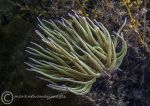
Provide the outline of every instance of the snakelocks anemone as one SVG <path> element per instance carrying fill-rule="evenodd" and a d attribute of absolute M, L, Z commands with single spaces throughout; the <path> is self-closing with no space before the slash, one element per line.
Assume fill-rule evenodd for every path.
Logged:
<path fill-rule="evenodd" d="M 43 20 L 38 19 L 39 23 L 39 30 L 35 31 L 40 38 L 43 44 L 31 42 L 32 47 L 27 47 L 26 53 L 27 51 L 33 57 L 29 57 L 30 62 L 25 62 L 29 67 L 27 70 L 33 71 L 37 73 L 42 76 L 41 78 L 49 82 L 48 87 L 55 89 L 60 91 L 71 92 L 78 95 L 82 95 L 87 93 L 91 90 L 92 85 L 96 80 L 98 78 L 103 74 L 110 75 L 111 72 L 119 67 L 127 51 L 127 45 L 121 33 L 121 31 L 126 24 L 126 20 L 119 30 L 112 36 L 104 26 L 104 25 L 99 22 L 95 20 L 92 20 L 87 17 L 83 17 L 75 13 L 73 14 L 68 14 L 69 18 L 67 19 L 62 18 L 61 22 L 60 20 L 54 21 L 50 20 L 48 21 L 43 19 Z M 119 45 L 119 50 L 117 49 Z"/>

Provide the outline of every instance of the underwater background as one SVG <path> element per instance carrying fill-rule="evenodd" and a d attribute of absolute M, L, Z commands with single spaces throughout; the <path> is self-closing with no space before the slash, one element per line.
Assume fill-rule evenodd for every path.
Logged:
<path fill-rule="evenodd" d="M 47 82 L 40 80 L 35 73 L 30 72 L 26 70 L 26 66 L 24 62 L 29 60 L 27 59 L 29 55 L 25 51 L 26 47 L 29 46 L 31 41 L 38 41 L 38 37 L 35 33 L 36 27 L 38 23 L 37 18 L 38 17 L 46 19 L 58 20 L 62 17 L 68 18 L 68 13 L 72 13 L 72 10 L 77 12 L 82 16 L 86 16 L 91 19 L 95 19 L 99 21 L 105 25 L 110 32 L 117 31 L 124 21 L 125 17 L 127 17 L 127 24 L 123 31 L 125 39 L 128 44 L 128 51 L 120 67 L 120 70 L 116 70 L 112 75 L 111 80 L 106 77 L 101 77 L 94 83 L 92 88 L 90 92 L 86 95 L 80 96 L 69 93 L 65 94 L 65 98 L 61 99 L 57 98 L 53 98 L 48 100 L 44 99 L 14 99 L 10 105 L 13 106 L 80 106 L 150 106 L 150 82 L 149 84 L 150 76 L 150 21 L 149 23 L 150 15 L 150 1 L 146 0 L 79 0 L 0 0 L 0 80 L 0 94 L 2 95 L 3 92 L 8 91 L 15 95 L 52 95 L 50 96 L 61 94 L 61 92 L 57 91 L 51 89 L 46 86 Z M 5 104 L 0 101 L 0 106 L 2 106 Z"/>

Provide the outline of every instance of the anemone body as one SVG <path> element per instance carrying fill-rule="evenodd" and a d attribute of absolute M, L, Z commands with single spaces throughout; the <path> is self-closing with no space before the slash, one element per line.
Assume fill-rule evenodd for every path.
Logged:
<path fill-rule="evenodd" d="M 74 93 L 78 95 L 82 95 L 87 93 L 91 90 L 92 85 L 96 80 L 98 78 L 103 74 L 110 75 L 111 71 L 117 69 L 120 65 L 127 51 L 127 45 L 124 39 L 120 34 L 121 30 L 125 24 L 125 22 L 121 27 L 117 33 L 115 33 L 115 36 L 111 36 L 107 29 L 100 23 L 95 20 L 93 21 L 87 17 L 82 17 L 76 14 L 73 15 L 69 14 L 69 19 L 64 19 L 63 17 L 61 21 L 55 21 L 39 20 L 39 30 L 35 31 L 40 37 L 45 46 L 41 46 L 39 43 L 35 43 L 31 42 L 33 46 L 27 48 L 26 52 L 30 53 L 32 55 L 32 59 L 30 56 L 31 63 L 25 63 L 30 67 L 28 70 L 37 72 L 42 75 L 42 79 L 45 79 L 51 83 L 47 85 L 51 88 L 62 91 L 70 92 Z M 116 53 L 116 48 L 120 39 L 121 44 L 120 51 Z"/>

